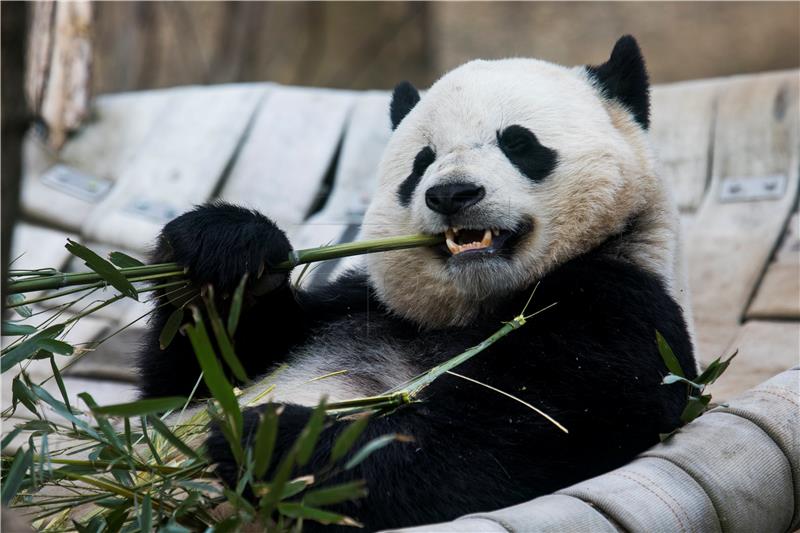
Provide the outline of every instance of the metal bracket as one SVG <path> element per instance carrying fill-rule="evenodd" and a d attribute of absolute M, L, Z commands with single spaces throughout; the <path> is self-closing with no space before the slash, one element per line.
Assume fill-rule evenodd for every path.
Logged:
<path fill-rule="evenodd" d="M 782 198 L 786 192 L 787 184 L 787 175 L 768 175 L 770 176 L 739 178 L 727 178 L 722 181 L 719 196 L 720 201 L 725 203 L 736 202 L 774 200 Z"/>
<path fill-rule="evenodd" d="M 128 202 L 123 209 L 127 212 L 149 219 L 160 224 L 164 224 L 177 217 L 180 213 L 174 206 L 163 201 L 144 198 L 137 198 Z"/>
<path fill-rule="evenodd" d="M 111 188 L 113 184 L 110 180 L 102 179 L 89 175 L 69 166 L 61 164 L 56 164 L 48 169 L 41 177 L 41 181 L 45 184 L 57 190 L 61 191 L 89 202 L 96 202 L 106 194 Z"/>

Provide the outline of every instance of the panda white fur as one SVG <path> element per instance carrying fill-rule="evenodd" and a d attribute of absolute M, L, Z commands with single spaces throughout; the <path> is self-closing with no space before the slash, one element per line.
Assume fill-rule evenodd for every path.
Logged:
<path fill-rule="evenodd" d="M 529 58 L 470 62 L 446 74 L 422 96 L 406 81 L 395 89 L 390 114 L 394 132 L 381 163 L 378 188 L 361 230 L 366 239 L 419 232 L 444 235 L 450 241 L 442 246 L 376 254 L 368 257 L 366 271 L 351 271 L 326 287 L 306 291 L 293 289 L 286 275 L 269 273 L 269 266 L 284 259 L 291 248 L 283 232 L 262 214 L 222 203 L 203 205 L 169 223 L 162 232 L 153 261 L 175 261 L 187 267 L 195 284 L 213 283 L 222 305 L 245 272 L 253 279 L 234 343 L 249 376 L 260 376 L 282 364 L 271 401 L 283 403 L 277 458 L 293 441 L 322 394 L 332 401 L 380 393 L 482 341 L 519 312 L 538 282 L 531 310 L 558 303 L 459 368 L 457 372 L 507 392 L 547 412 L 570 430 L 566 435 L 535 412 L 491 390 L 454 376 L 445 375 L 424 391 L 422 400 L 370 421 L 361 442 L 389 432 L 411 435 L 414 442 L 392 444 L 334 481 L 366 479 L 369 497 L 340 507 L 371 530 L 439 521 L 522 502 L 622 465 L 679 425 L 686 387 L 659 384 L 667 371 L 656 349 L 656 329 L 664 335 L 691 378 L 695 369 L 692 345 L 678 300 L 681 275 L 677 267 L 678 218 L 664 183 L 658 177 L 648 143 L 649 85 L 641 52 L 632 36 L 619 39 L 608 61 L 601 66 L 568 68 Z M 180 336 L 162 352 L 157 337 L 171 309 L 161 307 L 139 360 L 142 396 L 190 394 L 200 371 L 188 341 Z M 235 480 L 235 466 L 223 437 L 214 433 L 205 443 L 223 481 Z M 330 420 L 309 468 L 327 463 L 333 440 L 346 422 Z M 252 431 L 261 408 L 246 410 L 247 434 Z M 310 383 L 312 378 L 342 370 L 348 372 Z"/>

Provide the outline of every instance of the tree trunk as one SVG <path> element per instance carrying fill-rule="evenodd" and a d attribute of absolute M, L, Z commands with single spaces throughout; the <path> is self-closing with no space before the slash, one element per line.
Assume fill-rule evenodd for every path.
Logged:
<path fill-rule="evenodd" d="M 2 158 L 0 168 L 0 177 L 2 184 L 2 253 L 0 259 L 0 273 L 4 291 L 13 225 L 17 217 L 19 190 L 21 174 L 21 153 L 22 139 L 27 126 L 28 113 L 25 104 L 23 87 L 25 38 L 26 30 L 26 2 L 2 2 L 0 6 L 2 21 L 2 81 L 0 93 L 2 112 L 1 118 Z"/>

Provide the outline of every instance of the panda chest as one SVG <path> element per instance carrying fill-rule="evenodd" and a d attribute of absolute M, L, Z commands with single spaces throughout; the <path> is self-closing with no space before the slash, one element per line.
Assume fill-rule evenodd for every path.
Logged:
<path fill-rule="evenodd" d="M 432 336 L 410 336 L 390 320 L 380 317 L 357 316 L 333 321 L 315 329 L 302 344 L 295 347 L 288 355 L 287 359 L 272 375 L 271 384 L 275 386 L 271 400 L 313 406 L 324 396 L 330 402 L 380 394 L 423 372 L 449 355 Z"/>

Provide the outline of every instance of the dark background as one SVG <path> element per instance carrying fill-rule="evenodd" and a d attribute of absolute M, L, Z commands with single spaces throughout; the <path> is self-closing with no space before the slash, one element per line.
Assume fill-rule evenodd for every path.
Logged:
<path fill-rule="evenodd" d="M 281 3 L 231 2 L 105 2 L 95 4 L 93 92 L 97 93 L 144 89 L 184 84 L 271 80 L 282 83 L 360 89 L 389 88 L 403 78 L 424 86 L 435 80 L 441 73 L 469 59 L 520 56 L 539 57 L 564 64 L 599 63 L 607 57 L 616 38 L 625 33 L 634 33 L 645 51 L 654 83 L 800 67 L 800 2 L 646 2 L 437 3 L 297 2 Z"/>

